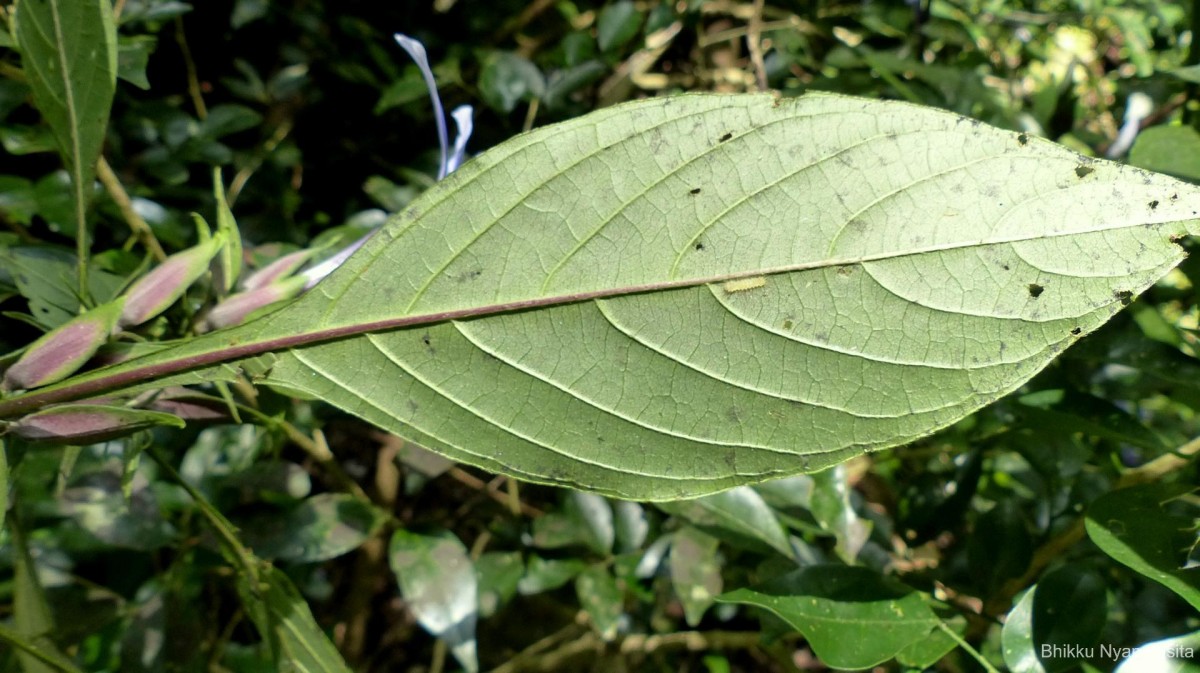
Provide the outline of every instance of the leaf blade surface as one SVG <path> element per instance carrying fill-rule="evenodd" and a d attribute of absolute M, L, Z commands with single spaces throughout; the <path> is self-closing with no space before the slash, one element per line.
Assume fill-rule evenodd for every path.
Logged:
<path fill-rule="evenodd" d="M 130 365 L 161 368 L 188 359 L 192 367 L 271 350 L 280 351 L 262 380 L 333 404 L 458 461 L 534 481 L 574 486 L 626 498 L 653 500 L 692 497 L 780 476 L 822 469 L 864 452 L 903 444 L 942 428 L 1018 387 L 1072 343 L 1096 328 L 1184 257 L 1177 238 L 1195 231 L 1197 188 L 1140 170 L 1083 158 L 1058 146 L 925 107 L 826 95 L 778 101 L 768 96 L 689 95 L 620 105 L 515 138 L 471 162 L 418 199 L 314 291 L 273 315 Z"/>

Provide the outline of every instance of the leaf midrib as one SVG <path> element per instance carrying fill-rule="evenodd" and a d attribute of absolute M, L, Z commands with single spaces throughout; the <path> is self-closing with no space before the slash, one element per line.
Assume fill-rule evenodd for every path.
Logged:
<path fill-rule="evenodd" d="M 8 418 L 33 411 L 47 405 L 94 395 L 152 379 L 240 359 L 369 333 L 493 315 L 627 295 L 685 288 L 740 279 L 863 264 L 969 248 L 1010 244 L 1133 228 L 1144 228 L 1184 221 L 1179 218 L 1164 218 L 1156 221 L 1144 221 L 1088 230 L 1033 234 L 929 246 L 897 252 L 891 251 L 840 259 L 822 260 L 723 274 L 511 301 L 488 305 L 391 318 L 348 325 L 327 327 L 298 333 L 284 324 L 281 331 L 292 333 L 276 337 L 269 336 L 273 321 L 292 304 L 244 326 L 216 332 L 140 358 L 155 361 L 139 365 L 137 359 L 81 376 L 42 390 L 0 400 L 0 418 Z M 213 347 L 212 341 L 231 341 L 226 347 Z M 244 334 L 250 339 L 239 344 L 238 337 Z M 183 351 L 170 360 L 171 350 Z M 1093 307 L 1088 314 L 1102 307 Z M 1179 259 L 1185 255 L 1180 248 Z"/>

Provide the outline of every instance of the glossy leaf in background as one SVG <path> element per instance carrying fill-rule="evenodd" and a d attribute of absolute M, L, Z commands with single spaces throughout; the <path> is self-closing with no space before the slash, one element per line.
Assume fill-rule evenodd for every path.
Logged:
<path fill-rule="evenodd" d="M 669 560 L 669 567 L 672 587 L 684 610 L 685 618 L 689 626 L 696 627 L 705 613 L 723 590 L 723 580 L 720 573 L 721 565 L 718 556 L 719 541 L 692 526 L 683 526 L 672 536 Z"/>
<path fill-rule="evenodd" d="M 973 579 L 983 591 L 990 593 L 1007 581 L 1024 573 L 1028 567 L 1034 550 L 1034 541 L 1029 532 L 1028 524 L 1020 508 L 1009 499 L 1000 502 L 976 519 L 974 534 L 970 538 L 967 551 L 969 569 Z"/>
<path fill-rule="evenodd" d="M 1086 529 L 1091 540 L 1107 554 L 1135 571 L 1168 587 L 1195 608 L 1200 611 L 1200 580 L 1195 569 L 1188 567 L 1188 552 L 1197 542 L 1197 526 L 1194 506 L 1183 502 L 1171 503 L 1195 489 L 1192 485 L 1179 484 L 1171 486 L 1147 485 L 1117 490 L 1102 496 L 1090 505 L 1087 512 Z"/>
<path fill-rule="evenodd" d="M 1104 583 L 1096 573 L 1077 565 L 1065 565 L 1045 575 L 1036 585 L 1023 593 L 1008 616 L 1001 633 L 1001 644 L 1004 661 L 1014 673 L 1052 673 L 1072 668 L 1098 644 L 1106 621 L 1106 593 Z"/>
<path fill-rule="evenodd" d="M 517 588 L 519 593 L 523 595 L 532 595 L 552 590 L 564 585 L 578 575 L 585 569 L 586 565 L 582 560 L 576 558 L 562 559 L 547 559 L 537 555 L 530 555 L 525 568 L 525 573 L 518 582 Z"/>
<path fill-rule="evenodd" d="M 919 594 L 866 568 L 845 566 L 825 565 L 803 568 L 756 587 L 741 589 L 721 595 L 717 601 L 758 606 L 774 613 L 803 635 L 821 662 L 832 668 L 863 669 L 888 661 L 907 648 L 926 639 L 937 626 L 939 620 Z"/>
<path fill-rule="evenodd" d="M 481 555 L 474 563 L 478 589 L 478 609 L 481 618 L 486 618 L 496 614 L 503 604 L 512 599 L 517 593 L 518 585 L 525 571 L 523 560 L 519 552 L 489 552 Z"/>
<path fill-rule="evenodd" d="M 286 575 L 281 570 L 265 564 L 260 570 L 257 584 L 252 584 L 244 575 L 240 577 L 238 588 L 242 603 L 263 638 L 268 644 L 276 670 L 292 673 L 349 673 L 349 669 L 329 638 L 319 629 L 306 602 Z"/>
<path fill-rule="evenodd" d="M 1194 182 L 1200 180 L 1200 132 L 1189 126 L 1156 126 L 1142 130 L 1130 153 L 1129 162 L 1134 165 Z"/>
<path fill-rule="evenodd" d="M 127 477 L 123 472 L 127 468 L 114 459 L 102 467 L 78 474 L 64 484 L 60 501 L 60 514 L 68 517 L 91 536 L 105 544 L 124 549 L 148 551 L 158 550 L 178 542 L 179 536 L 176 529 L 169 521 L 156 492 L 152 490 L 144 473 L 134 473 Z"/>
<path fill-rule="evenodd" d="M 627 0 L 620 0 L 606 6 L 599 14 L 597 21 L 597 43 L 601 51 L 609 51 L 622 46 L 636 36 L 643 20 L 643 16 L 633 1 Z"/>
<path fill-rule="evenodd" d="M 348 494 L 323 493 L 306 499 L 282 512 L 277 511 L 265 512 L 245 518 L 234 518 L 244 540 L 260 557 L 296 563 L 316 562 L 331 559 L 356 549 L 379 528 L 386 518 L 379 510 Z"/>
<path fill-rule="evenodd" d="M 539 517 L 533 522 L 533 545 L 542 548 L 554 548 L 577 544 L 585 546 L 598 554 L 607 554 L 612 550 L 615 533 L 612 507 L 605 498 L 589 493 L 571 492 L 565 495 L 563 511 Z"/>
<path fill-rule="evenodd" d="M 541 97 L 545 89 L 545 79 L 534 63 L 516 53 L 497 51 L 490 55 L 485 62 L 479 79 L 480 94 L 487 103 L 496 109 L 505 112 L 512 112 L 522 100 Z"/>
<path fill-rule="evenodd" d="M 738 487 L 718 494 L 690 500 L 658 504 L 660 509 L 689 521 L 701 528 L 733 540 L 745 540 L 766 546 L 788 557 L 792 556 L 792 550 L 786 534 L 774 511 L 769 507 L 758 493 L 748 487 Z"/>
<path fill-rule="evenodd" d="M 388 551 L 389 565 L 399 581 L 401 595 L 422 627 L 445 642 L 458 662 L 470 673 L 478 670 L 475 635 L 477 612 L 477 579 L 466 549 L 459 540 L 448 533 L 438 536 L 428 536 L 402 530 L 393 534 Z"/>
<path fill-rule="evenodd" d="M 623 594 L 617 581 L 607 567 L 603 563 L 592 566 L 580 573 L 575 582 L 576 594 L 593 627 L 603 640 L 610 641 L 616 637 L 620 624 L 620 619 L 624 611 Z"/>
<path fill-rule="evenodd" d="M 1021 594 L 1008 615 L 1002 631 L 1002 654 L 1005 664 L 1015 673 L 1046 673 L 1038 654 L 1037 645 L 1033 631 L 1033 604 L 1035 596 L 1035 588 L 1030 588 Z"/>
<path fill-rule="evenodd" d="M 823 529 L 833 534 L 837 541 L 836 550 L 839 556 L 847 563 L 852 564 L 859 554 L 871 533 L 871 522 L 859 517 L 852 504 L 852 490 L 849 480 L 849 473 L 845 465 L 840 465 L 813 475 L 813 489 L 810 508 L 814 517 Z"/>

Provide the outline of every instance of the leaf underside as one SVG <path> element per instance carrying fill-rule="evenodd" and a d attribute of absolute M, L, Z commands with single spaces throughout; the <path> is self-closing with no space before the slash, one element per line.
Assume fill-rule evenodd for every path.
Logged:
<path fill-rule="evenodd" d="M 229 345 L 372 326 L 373 332 L 279 352 L 264 382 L 317 397 L 458 461 L 533 481 L 562 484 L 634 499 L 660 500 L 696 496 L 780 476 L 819 470 L 863 453 L 902 444 L 944 427 L 1016 388 L 1182 260 L 1178 237 L 1196 231 L 1197 189 L 1173 179 L 1077 155 L 1052 143 L 992 128 L 968 118 L 900 103 L 817 94 L 784 101 L 761 95 L 690 95 L 625 104 L 517 137 L 467 164 L 396 217 L 330 278 L 295 303 L 252 324 L 143 359 L 152 364 Z"/>

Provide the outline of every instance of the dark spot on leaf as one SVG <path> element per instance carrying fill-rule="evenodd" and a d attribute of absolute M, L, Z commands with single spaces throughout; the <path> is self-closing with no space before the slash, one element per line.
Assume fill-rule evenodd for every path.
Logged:
<path fill-rule="evenodd" d="M 426 347 L 427 352 L 432 355 L 432 354 L 436 353 L 436 349 L 432 345 L 431 338 L 428 332 L 422 335 L 421 340 Z"/>
<path fill-rule="evenodd" d="M 718 142 L 725 142 L 731 139 L 733 135 L 731 132 L 727 132 L 719 138 Z"/>
<path fill-rule="evenodd" d="M 695 195 L 701 193 L 701 188 L 697 187 L 698 188 L 694 188 L 689 191 L 690 194 Z"/>
<path fill-rule="evenodd" d="M 1035 298 L 1039 297 L 1044 291 L 1044 287 L 1036 283 L 1032 283 L 1028 285 L 1028 290 L 1030 297 Z"/>
<path fill-rule="evenodd" d="M 694 245 L 694 249 L 697 251 L 701 251 L 705 250 L 705 246 L 702 242 L 698 242 Z"/>
<path fill-rule="evenodd" d="M 1122 305 L 1127 306 L 1132 302 L 1133 295 L 1131 291 L 1125 290 L 1121 290 L 1114 293 L 1114 297 L 1115 297 L 1121 301 Z"/>
<path fill-rule="evenodd" d="M 458 275 L 456 280 L 460 283 L 477 280 L 482 274 L 482 270 L 475 270 L 464 272 Z"/>
<path fill-rule="evenodd" d="M 1155 210 L 1158 206 L 1160 201 L 1156 200 L 1152 200 L 1148 205 L 1151 210 Z"/>
<path fill-rule="evenodd" d="M 1076 326 L 1069 331 L 1073 335 L 1077 335 L 1081 334 L 1082 330 L 1082 328 L 1078 326 Z"/>
<path fill-rule="evenodd" d="M 1077 177 L 1081 179 L 1094 172 L 1094 169 L 1084 164 L 1079 164 L 1075 169 L 1075 173 Z"/>
<path fill-rule="evenodd" d="M 1172 194 L 1170 198 L 1171 201 L 1176 201 L 1178 198 L 1178 194 L 1176 193 L 1177 194 Z"/>
<path fill-rule="evenodd" d="M 789 319 L 783 320 L 782 327 L 785 330 L 790 330 L 794 327 L 794 322 Z"/>
<path fill-rule="evenodd" d="M 1027 144 L 1029 140 L 1029 137 L 1027 133 L 1022 133 L 1017 136 L 1018 143 L 1023 146 Z"/>
<path fill-rule="evenodd" d="M 845 277 L 852 274 L 855 268 L 851 265 L 844 265 L 837 268 L 837 273 L 841 276 Z"/>
<path fill-rule="evenodd" d="M 1010 265 L 1006 263 L 1004 263 L 1001 265 L 1003 270 L 1008 271 L 1010 270 Z"/>

